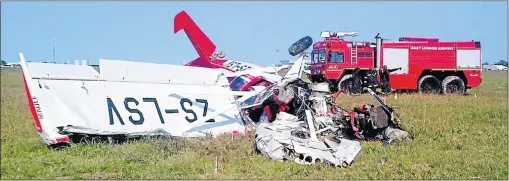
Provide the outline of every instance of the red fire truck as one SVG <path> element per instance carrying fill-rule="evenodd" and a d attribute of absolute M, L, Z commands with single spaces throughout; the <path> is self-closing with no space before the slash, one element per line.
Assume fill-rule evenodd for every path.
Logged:
<path fill-rule="evenodd" d="M 344 40 L 345 36 L 357 37 L 357 32 L 342 32 L 336 33 L 322 31 L 321 35 L 324 39 L 313 44 L 313 49 L 311 53 L 311 71 L 310 78 L 313 82 L 330 81 L 336 90 L 342 89 L 348 92 L 353 70 L 358 66 L 362 78 L 370 68 L 377 70 L 385 65 L 389 69 L 402 68 L 390 74 L 390 82 L 393 90 L 404 90 L 417 91 L 425 93 L 463 93 L 468 89 L 479 86 L 482 81 L 481 76 L 481 45 L 479 41 L 468 41 L 442 42 L 435 38 L 422 38 L 402 37 L 397 41 L 387 41 L 376 35 L 376 43 L 350 41 Z"/>

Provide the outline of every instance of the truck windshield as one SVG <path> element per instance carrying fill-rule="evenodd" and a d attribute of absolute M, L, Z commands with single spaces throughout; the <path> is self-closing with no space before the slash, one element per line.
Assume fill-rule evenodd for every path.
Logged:
<path fill-rule="evenodd" d="M 324 63 L 325 61 L 325 49 L 320 49 L 319 52 L 319 61 L 320 63 Z"/>
<path fill-rule="evenodd" d="M 316 64 L 318 61 L 318 57 L 317 50 L 313 50 L 311 54 L 311 64 Z"/>

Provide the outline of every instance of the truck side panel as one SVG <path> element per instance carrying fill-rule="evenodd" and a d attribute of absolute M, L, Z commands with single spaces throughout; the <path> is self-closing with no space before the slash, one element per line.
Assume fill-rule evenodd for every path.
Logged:
<path fill-rule="evenodd" d="M 466 78 L 467 78 L 466 87 L 478 87 L 481 83 L 481 70 L 463 70 L 464 73 Z"/>
<path fill-rule="evenodd" d="M 411 69 L 412 65 L 409 64 L 410 50 L 409 52 L 408 46 L 404 47 L 383 48 L 381 53 L 382 53 L 381 65 L 387 65 L 387 69 L 392 69 L 401 67 L 403 69 L 395 71 L 390 74 L 391 87 L 395 89 L 416 89 L 417 85 L 412 83 L 417 81 L 418 76 L 415 76 L 413 72 L 416 69 Z"/>
<path fill-rule="evenodd" d="M 419 74 L 421 73 L 421 70 L 426 69 L 430 70 L 432 69 L 436 70 L 445 69 L 454 69 L 456 68 L 455 64 L 456 60 L 454 58 L 442 57 L 410 57 L 411 61 L 410 66 L 412 70 L 411 71 L 412 74 L 416 73 Z"/>
<path fill-rule="evenodd" d="M 409 45 L 410 53 L 411 70 L 412 69 L 416 70 L 413 73 L 420 75 L 423 69 L 454 69 L 456 64 L 456 58 L 455 43 L 449 42 L 432 42 L 430 43 L 417 43 Z"/>
<path fill-rule="evenodd" d="M 388 69 L 392 69 L 401 67 L 403 69 L 395 71 L 390 74 L 395 75 L 401 74 L 408 75 L 409 71 L 409 50 L 406 48 L 384 48 L 382 56 L 384 61 L 382 65 L 386 65 Z"/>
<path fill-rule="evenodd" d="M 417 83 L 418 76 L 410 75 L 405 75 L 399 74 L 401 75 L 395 75 L 391 74 L 390 76 L 390 80 L 391 88 L 394 89 L 417 89 Z"/>
<path fill-rule="evenodd" d="M 479 50 L 457 50 L 457 68 L 476 68 L 480 69 L 481 67 L 480 59 L 481 55 L 481 51 Z"/>
<path fill-rule="evenodd" d="M 400 62 L 396 63 L 391 62 L 395 59 L 391 56 L 387 56 L 387 51 L 385 49 L 403 48 L 404 47 L 408 49 L 409 53 L 407 63 L 408 70 L 406 75 L 397 73 L 402 71 L 393 72 L 391 75 L 391 84 L 394 89 L 417 89 L 417 84 L 419 76 L 426 70 L 433 71 L 463 71 L 466 78 L 467 87 L 475 87 L 480 85 L 481 79 L 481 73 L 479 70 L 475 71 L 471 71 L 474 69 L 479 69 L 481 65 L 481 55 L 480 48 L 474 48 L 474 42 L 429 42 L 427 43 L 410 43 L 406 44 L 396 43 L 387 43 L 383 45 L 384 47 L 382 53 L 382 63 L 386 65 L 390 68 L 393 66 L 404 68 L 405 64 Z"/>
<path fill-rule="evenodd" d="M 412 50 L 411 48 L 410 53 L 410 58 L 411 66 L 409 67 L 413 67 L 423 69 L 451 69 L 455 68 L 456 62 L 455 56 L 456 52 L 453 50 L 440 51 L 426 50 Z"/>
<path fill-rule="evenodd" d="M 400 79 L 406 79 L 402 77 L 408 76 L 409 70 L 410 72 L 409 57 L 408 44 L 400 44 L 398 43 L 394 44 L 386 43 L 382 45 L 380 53 L 381 53 L 380 57 L 380 67 L 376 68 L 381 68 L 385 65 L 387 65 L 388 69 L 397 68 L 402 67 L 402 70 L 395 71 L 390 74 L 391 87 L 395 89 L 399 89 Z M 393 82 L 399 82 L 395 84 Z"/>
<path fill-rule="evenodd" d="M 345 69 L 339 69 L 335 68 L 337 69 L 326 69 L 324 73 L 325 77 L 325 78 L 330 79 L 336 80 L 340 79 L 341 75 L 342 77 L 343 71 Z M 329 65 L 329 67 L 334 67 L 334 65 Z"/>
<path fill-rule="evenodd" d="M 463 49 L 457 50 L 457 68 L 459 69 L 463 69 L 463 71 L 467 80 L 466 85 L 468 87 L 476 87 L 480 86 L 481 82 L 481 73 L 482 75 L 481 69 L 482 53 L 479 47 L 474 49 Z"/>

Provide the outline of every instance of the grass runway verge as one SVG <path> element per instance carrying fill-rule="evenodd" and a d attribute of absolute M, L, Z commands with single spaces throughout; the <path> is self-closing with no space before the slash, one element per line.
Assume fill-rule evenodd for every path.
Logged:
<path fill-rule="evenodd" d="M 389 96 L 388 103 L 397 107 L 404 124 L 416 137 L 413 141 L 394 145 L 389 147 L 383 147 L 381 142 L 362 142 L 363 151 L 350 168 L 330 168 L 320 165 L 303 166 L 292 162 L 272 161 L 254 152 L 252 135 L 234 137 L 228 136 L 221 136 L 216 139 L 202 140 L 189 139 L 185 140 L 144 140 L 120 145 L 108 144 L 73 145 L 70 149 L 59 151 L 51 150 L 41 141 L 31 117 L 24 90 L 20 71 L 1 69 L 1 179 L 233 179 L 461 179 L 476 180 L 495 179 L 508 180 L 508 86 L 507 71 L 491 72 L 484 72 L 482 87 L 471 89 L 470 96 L 403 94 L 394 99 L 394 95 Z M 338 97 L 338 103 L 349 110 L 363 101 L 376 104 L 368 94 L 356 97 L 342 96 Z M 216 155 L 220 156 L 219 174 L 214 175 L 214 160 Z M 385 158 L 385 165 L 380 163 L 380 158 Z"/>

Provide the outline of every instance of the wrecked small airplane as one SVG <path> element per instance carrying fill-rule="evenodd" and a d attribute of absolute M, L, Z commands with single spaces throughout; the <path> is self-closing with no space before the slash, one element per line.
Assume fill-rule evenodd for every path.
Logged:
<path fill-rule="evenodd" d="M 210 132 L 214 135 L 235 131 L 243 132 L 244 128 L 237 111 L 228 109 L 234 103 L 248 98 L 257 91 L 231 91 L 227 80 L 223 75 L 222 71 L 206 68 L 100 59 L 100 74 L 89 65 L 55 64 L 32 62 L 25 61 L 24 55 L 20 52 L 21 66 L 25 88 L 33 118 L 39 132 L 45 143 L 52 147 L 68 146 L 71 142 L 79 142 L 81 138 L 97 136 L 122 139 L 126 137 L 131 137 L 151 135 L 162 135 L 192 137 L 205 135 L 204 131 Z M 200 75 L 200 77 L 180 76 L 185 73 L 187 75 Z M 234 96 L 245 96 L 235 100 Z M 206 120 L 202 119 L 210 115 L 214 115 Z"/>
<path fill-rule="evenodd" d="M 237 106 L 241 103 L 251 101 L 253 96 L 264 89 L 233 90 L 230 85 L 235 82 L 228 81 L 227 77 L 235 77 L 243 74 L 236 72 L 229 73 L 222 70 L 200 67 L 158 64 L 152 63 L 100 59 L 100 73 L 90 66 L 86 65 L 41 63 L 37 62 L 26 62 L 23 53 L 19 53 L 20 63 L 27 96 L 33 118 L 41 137 L 45 143 L 52 147 L 68 146 L 72 142 L 78 142 L 85 137 L 106 137 L 110 139 L 124 139 L 128 137 L 134 137 L 152 135 L 164 135 L 182 137 L 194 137 L 246 131 L 244 122 L 241 118 Z M 201 75 L 198 77 L 180 76 L 184 73 L 188 75 Z"/>
<path fill-rule="evenodd" d="M 244 132 L 243 122 L 234 108 L 237 103 L 246 100 L 267 86 L 279 81 L 282 77 L 266 68 L 258 67 L 247 63 L 230 60 L 222 62 L 222 68 L 218 68 L 220 60 L 210 59 L 211 53 L 215 51 L 215 46 L 194 23 L 184 11 L 175 16 L 175 34 L 179 29 L 184 29 L 201 57 L 183 66 L 104 59 L 99 60 L 99 72 L 86 65 L 58 64 L 26 62 L 23 53 L 19 54 L 22 72 L 29 104 L 37 129 L 45 143 L 52 147 L 68 146 L 72 142 L 76 142 L 89 137 L 112 138 L 121 140 L 132 137 L 151 135 L 166 135 L 188 137 L 212 135 L 236 131 Z"/>
<path fill-rule="evenodd" d="M 189 137 L 216 136 L 221 134 L 237 132 L 241 133 L 251 129 L 256 129 L 255 145 L 259 152 L 271 159 L 278 160 L 292 160 L 298 163 L 307 164 L 322 162 L 335 166 L 346 166 L 352 163 L 361 150 L 360 140 L 380 139 L 387 143 L 409 138 L 393 108 L 384 103 L 374 92 L 370 93 L 380 106 L 362 104 L 359 108 L 348 111 L 335 104 L 336 95 L 332 96 L 328 83 L 311 84 L 301 79 L 304 68 L 304 63 L 309 55 L 305 52 L 312 44 L 312 38 L 307 36 L 294 43 L 288 50 L 289 54 L 298 57 L 286 74 L 281 76 L 262 67 L 249 66 L 229 66 L 228 61 L 218 60 L 212 55 L 215 50 L 215 46 L 194 23 L 184 11 L 175 16 L 175 33 L 184 28 L 200 57 L 184 66 L 103 59 L 99 61 L 100 72 L 87 65 L 58 64 L 27 62 L 23 54 L 19 54 L 25 89 L 33 118 L 40 136 L 49 147 L 65 147 L 89 138 L 97 138 L 109 140 L 123 140 L 132 138 L 152 136 Z"/>

